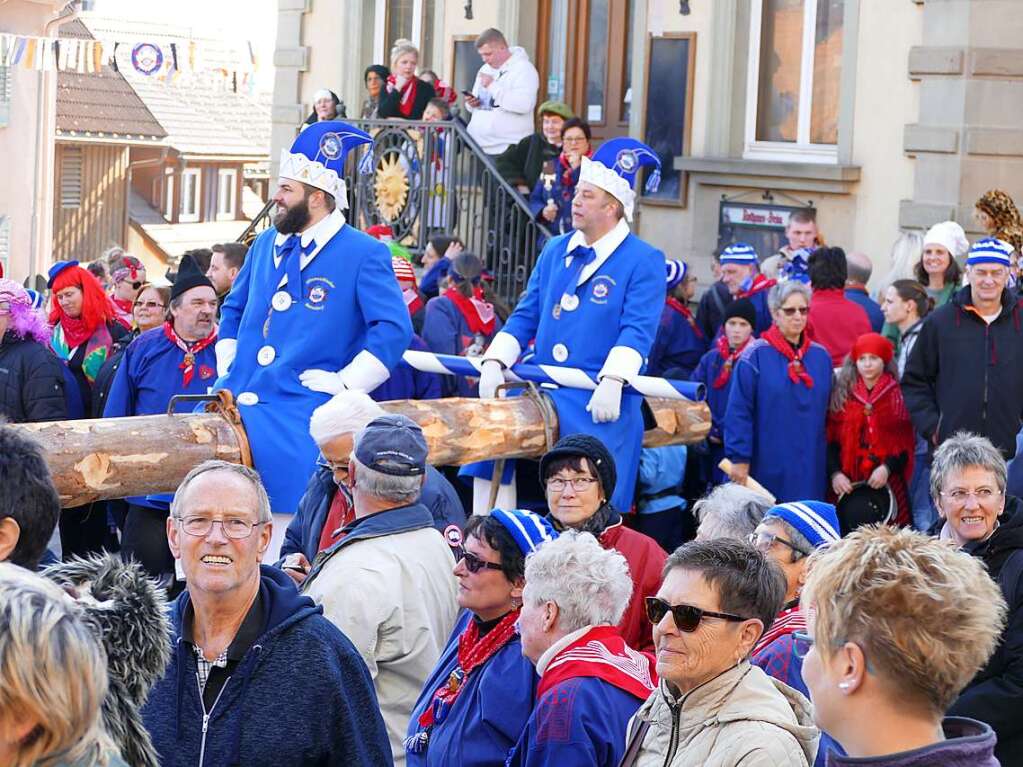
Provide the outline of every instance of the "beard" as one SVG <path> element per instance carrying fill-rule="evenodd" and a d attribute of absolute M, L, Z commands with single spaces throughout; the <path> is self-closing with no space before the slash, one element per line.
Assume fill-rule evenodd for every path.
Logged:
<path fill-rule="evenodd" d="M 309 223 L 310 217 L 307 201 L 308 200 L 304 199 L 297 203 L 277 214 L 274 218 L 273 223 L 278 232 L 282 234 L 295 234 L 304 230 Z"/>

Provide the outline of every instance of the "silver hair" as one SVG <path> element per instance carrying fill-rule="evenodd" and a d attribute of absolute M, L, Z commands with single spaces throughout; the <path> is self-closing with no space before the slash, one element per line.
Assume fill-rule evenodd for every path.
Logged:
<path fill-rule="evenodd" d="M 748 537 L 756 528 L 772 505 L 766 497 L 738 484 L 729 482 L 718 486 L 708 495 L 695 503 L 694 510 L 699 522 L 699 537 L 704 540 L 727 538 L 747 542 Z"/>
<path fill-rule="evenodd" d="M 951 474 L 973 467 L 984 469 L 993 473 L 999 491 L 1004 493 L 1007 483 L 1007 464 L 1001 453 L 987 438 L 969 432 L 961 431 L 947 439 L 935 450 L 930 475 L 930 488 L 931 494 L 937 505 L 946 482 Z"/>
<path fill-rule="evenodd" d="M 809 286 L 797 280 L 788 280 L 778 284 L 769 291 L 768 298 L 768 304 L 771 312 L 778 311 L 789 297 L 797 293 L 804 296 L 808 304 L 811 300 L 812 292 Z"/>
<path fill-rule="evenodd" d="M 343 434 L 349 433 L 356 434 L 376 418 L 387 413 L 367 393 L 353 390 L 347 390 L 341 392 L 314 410 L 310 419 L 309 431 L 315 442 L 320 445 Z"/>
<path fill-rule="evenodd" d="M 559 606 L 559 627 L 566 632 L 575 631 L 590 625 L 618 624 L 632 596 L 633 585 L 626 559 L 617 551 L 604 549 L 591 534 L 567 531 L 530 554 L 525 561 L 525 587 L 522 599 L 535 606 L 550 601 Z"/>
<path fill-rule="evenodd" d="M 873 265 L 869 257 L 864 253 L 857 251 L 853 251 L 846 256 L 848 276 L 849 280 L 865 285 L 869 282 L 872 274 Z"/>
<path fill-rule="evenodd" d="M 267 493 L 258 473 L 249 467 L 220 460 L 207 460 L 190 471 L 182 481 L 175 492 L 170 508 L 171 516 L 179 520 L 183 517 L 182 501 L 191 483 L 201 475 L 216 471 L 226 472 L 242 477 L 251 484 L 257 497 L 257 519 L 259 523 L 266 523 L 272 521 L 272 515 L 270 503 Z"/>
<path fill-rule="evenodd" d="M 377 471 L 362 464 L 355 458 L 354 449 L 349 459 L 349 467 L 356 466 L 357 478 L 357 486 L 366 494 L 376 498 L 403 505 L 411 504 L 416 501 L 422 492 L 423 475 L 411 476 L 397 476 Z"/>

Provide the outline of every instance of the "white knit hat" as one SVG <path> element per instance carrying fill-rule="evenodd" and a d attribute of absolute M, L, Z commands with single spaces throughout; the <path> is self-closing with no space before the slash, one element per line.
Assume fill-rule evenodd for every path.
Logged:
<path fill-rule="evenodd" d="M 970 246 L 963 229 L 959 224 L 953 221 L 943 221 L 932 226 L 927 232 L 922 243 L 925 248 L 928 244 L 937 244 L 947 249 L 953 258 L 960 258 L 969 251 Z"/>

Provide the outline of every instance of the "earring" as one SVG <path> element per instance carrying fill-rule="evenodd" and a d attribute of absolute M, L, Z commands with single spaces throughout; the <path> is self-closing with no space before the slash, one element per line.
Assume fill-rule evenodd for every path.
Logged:
<path fill-rule="evenodd" d="M 514 596 L 511 600 L 511 604 L 514 611 L 515 610 L 520 609 L 522 605 L 522 602 L 521 598 L 514 598 Z"/>
<path fill-rule="evenodd" d="M 842 682 L 838 684 L 839 689 L 845 691 L 843 690 L 848 690 L 851 686 L 852 685 L 848 682 Z"/>

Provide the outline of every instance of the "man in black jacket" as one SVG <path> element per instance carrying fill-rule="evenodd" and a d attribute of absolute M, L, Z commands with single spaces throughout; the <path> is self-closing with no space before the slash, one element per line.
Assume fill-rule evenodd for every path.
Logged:
<path fill-rule="evenodd" d="M 1023 405 L 1023 307 L 1019 298 L 1007 289 L 1012 246 L 995 238 L 984 238 L 971 248 L 966 271 L 970 284 L 953 295 L 951 301 L 927 317 L 906 367 L 902 381 L 903 393 L 914 427 L 931 445 L 936 446 L 956 431 L 967 431 L 987 437 L 1008 460 L 1015 455 L 1016 434 L 1020 430 Z"/>

